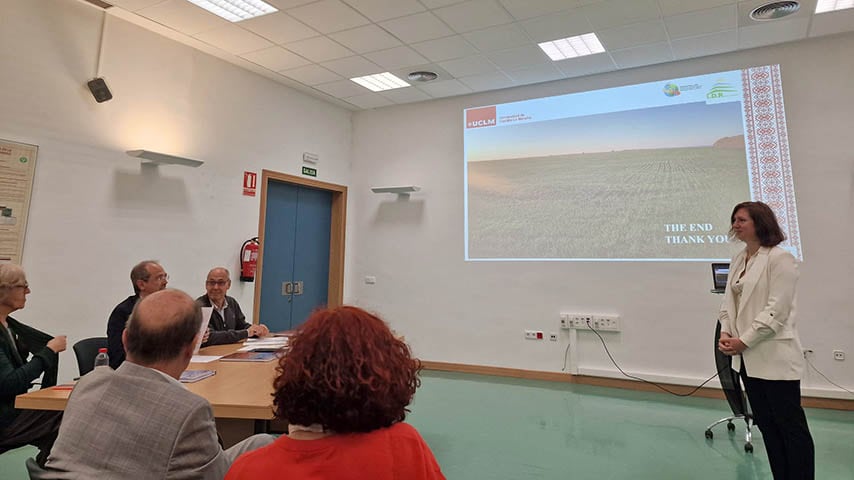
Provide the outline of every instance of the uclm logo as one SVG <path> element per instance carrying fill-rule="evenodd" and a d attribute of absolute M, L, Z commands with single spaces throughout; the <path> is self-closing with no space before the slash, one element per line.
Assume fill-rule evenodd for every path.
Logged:
<path fill-rule="evenodd" d="M 496 126 L 496 106 L 491 106 L 489 107 L 485 107 L 467 110 L 466 113 L 466 128 L 477 128 L 491 126 Z"/>

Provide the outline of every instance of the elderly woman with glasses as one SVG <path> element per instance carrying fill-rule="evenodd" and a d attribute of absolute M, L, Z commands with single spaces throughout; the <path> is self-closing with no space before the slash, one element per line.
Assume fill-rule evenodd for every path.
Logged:
<path fill-rule="evenodd" d="M 62 412 L 27 410 L 18 410 L 14 408 L 15 397 L 28 391 L 36 379 L 42 376 L 42 388 L 54 386 L 57 378 L 58 354 L 66 349 L 66 336 L 53 337 L 17 321 L 8 315 L 23 308 L 30 290 L 24 271 L 20 266 L 9 264 L 0 264 L 0 452 L 29 444 L 37 446 L 40 450 L 36 461 L 43 467 L 58 432 Z"/>
<path fill-rule="evenodd" d="M 280 360 L 273 393 L 276 417 L 288 421 L 288 436 L 282 436 L 268 446 L 243 455 L 231 467 L 225 479 L 310 480 L 438 480 L 444 477 L 429 447 L 416 430 L 404 421 L 408 407 L 419 384 L 420 362 L 412 358 L 406 344 L 395 337 L 383 321 L 359 308 L 345 306 L 315 311 L 292 341 L 289 352 Z"/>

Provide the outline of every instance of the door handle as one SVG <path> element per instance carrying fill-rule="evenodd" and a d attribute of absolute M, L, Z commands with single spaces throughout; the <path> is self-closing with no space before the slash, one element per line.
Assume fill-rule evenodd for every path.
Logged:
<path fill-rule="evenodd" d="M 291 295 L 293 294 L 294 286 L 295 285 L 291 282 L 283 282 L 282 285 L 282 296 L 286 296 Z"/>
<path fill-rule="evenodd" d="M 293 282 L 293 295 L 302 295 L 303 293 L 304 284 L 303 281 L 295 281 L 297 282 Z"/>

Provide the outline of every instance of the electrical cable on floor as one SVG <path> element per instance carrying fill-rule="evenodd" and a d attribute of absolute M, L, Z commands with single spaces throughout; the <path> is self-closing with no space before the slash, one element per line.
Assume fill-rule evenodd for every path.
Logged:
<path fill-rule="evenodd" d="M 845 391 L 854 395 L 854 392 L 836 383 L 831 380 L 815 367 L 809 359 L 805 357 L 806 361 L 810 367 L 814 370 L 820 375 L 828 382 L 837 387 Z"/>
<path fill-rule="evenodd" d="M 730 367 L 724 367 L 719 370 L 713 375 L 689 392 L 684 394 L 675 392 L 657 383 L 635 376 L 626 373 L 617 363 L 610 352 L 604 339 L 595 328 L 591 325 L 589 319 L 586 324 L 592 332 L 595 333 L 600 340 L 608 356 L 613 364 L 620 372 L 622 374 L 628 378 L 640 381 L 654 386 L 666 392 L 679 397 L 686 397 L 691 396 L 710 381 L 719 375 L 723 371 Z"/>
<path fill-rule="evenodd" d="M 562 371 L 566 371 L 568 354 L 571 345 L 568 341 L 565 351 L 564 358 L 564 364 L 562 370 Z"/>

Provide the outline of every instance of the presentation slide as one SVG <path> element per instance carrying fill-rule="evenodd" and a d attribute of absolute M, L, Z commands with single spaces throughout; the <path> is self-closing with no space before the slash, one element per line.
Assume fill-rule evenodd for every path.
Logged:
<path fill-rule="evenodd" d="M 728 238 L 730 210 L 740 201 L 761 200 L 773 208 L 788 240 L 782 246 L 802 259 L 779 65 L 764 66 L 468 109 L 464 112 L 465 198 L 465 259 L 475 261 L 728 261 L 735 249 Z"/>

